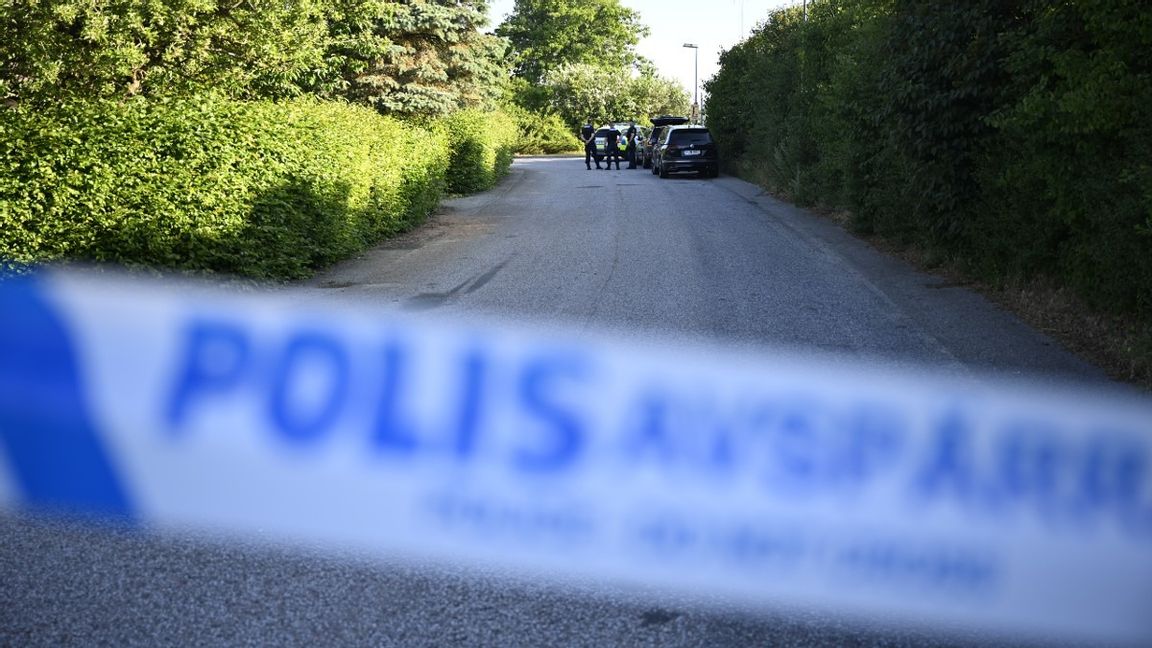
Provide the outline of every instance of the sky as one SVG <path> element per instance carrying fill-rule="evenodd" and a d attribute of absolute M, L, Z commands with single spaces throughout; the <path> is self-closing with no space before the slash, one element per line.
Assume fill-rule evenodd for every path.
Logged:
<path fill-rule="evenodd" d="M 698 45 L 698 68 L 699 91 L 703 97 L 703 82 L 717 72 L 719 52 L 738 43 L 775 8 L 801 3 L 798 0 L 621 0 L 621 4 L 639 12 L 641 22 L 650 28 L 651 34 L 639 43 L 638 52 L 654 62 L 661 75 L 679 81 L 686 91 L 692 92 L 694 81 L 694 51 L 683 46 L 686 42 Z M 514 10 L 514 0 L 492 0 L 490 11 L 492 29 Z"/>

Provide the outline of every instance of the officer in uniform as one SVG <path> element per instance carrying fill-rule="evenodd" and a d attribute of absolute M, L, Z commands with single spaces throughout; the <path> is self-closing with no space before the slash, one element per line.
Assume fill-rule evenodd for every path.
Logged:
<path fill-rule="evenodd" d="M 634 121 L 629 123 L 629 127 L 626 132 L 625 138 L 626 150 L 626 159 L 629 164 L 627 169 L 636 169 L 636 154 L 638 151 L 637 129 Z"/>
<path fill-rule="evenodd" d="M 620 170 L 620 161 L 621 153 L 618 147 L 618 143 L 621 136 L 620 132 L 613 127 L 606 134 L 607 143 L 606 148 L 606 163 L 605 170 L 610 170 L 614 159 L 616 163 L 616 169 Z"/>
<path fill-rule="evenodd" d="M 585 157 L 586 166 L 590 171 L 592 161 L 595 161 L 597 169 L 600 169 L 599 159 L 595 153 L 595 145 L 594 140 L 595 128 L 592 124 L 589 118 L 581 130 L 581 139 L 584 143 Z"/>

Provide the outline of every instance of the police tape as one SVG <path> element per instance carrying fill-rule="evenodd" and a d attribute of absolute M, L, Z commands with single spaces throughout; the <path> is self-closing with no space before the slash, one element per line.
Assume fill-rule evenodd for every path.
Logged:
<path fill-rule="evenodd" d="M 532 575 L 656 587 L 774 609 L 821 610 L 858 617 L 1088 640 L 1152 641 L 1152 413 L 1147 401 L 1090 392 L 931 376 L 854 363 L 693 347 L 660 348 L 530 328 L 503 328 L 343 307 L 293 294 L 245 295 L 192 286 L 55 274 L 0 282 L 0 504 L 11 510 L 58 510 L 107 516 L 150 530 L 215 532 L 453 564 L 501 567 Z"/>

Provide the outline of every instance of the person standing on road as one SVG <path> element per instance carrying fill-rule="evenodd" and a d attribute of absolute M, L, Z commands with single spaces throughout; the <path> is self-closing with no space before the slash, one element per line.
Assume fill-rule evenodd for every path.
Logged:
<path fill-rule="evenodd" d="M 630 121 L 629 126 L 625 134 L 626 148 L 627 153 L 626 158 L 628 162 L 628 169 L 636 169 L 637 137 L 637 129 L 634 121 Z"/>
<path fill-rule="evenodd" d="M 613 159 L 616 163 L 616 169 L 620 170 L 620 159 L 621 155 L 618 146 L 620 136 L 620 132 L 613 127 L 606 132 L 606 163 L 605 170 L 610 170 Z"/>
<path fill-rule="evenodd" d="M 600 169 L 599 159 L 595 156 L 595 147 L 594 138 L 595 128 L 592 124 L 589 118 L 582 128 L 580 137 L 584 144 L 586 168 L 590 171 L 592 167 L 591 164 L 595 160 L 597 170 Z"/>

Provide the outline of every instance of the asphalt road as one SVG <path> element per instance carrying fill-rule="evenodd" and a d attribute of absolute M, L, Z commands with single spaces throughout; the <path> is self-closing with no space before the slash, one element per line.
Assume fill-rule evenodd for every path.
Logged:
<path fill-rule="evenodd" d="M 885 257 L 825 220 L 785 204 L 734 178 L 661 180 L 644 170 L 586 171 L 577 158 L 518 159 L 509 177 L 489 193 L 449 201 L 427 225 L 289 290 L 460 317 L 481 313 L 590 330 L 757 346 L 779 346 L 933 367 L 946 372 L 1025 375 L 1041 380 L 1104 382 L 1102 374 L 974 293 Z M 661 595 L 622 594 L 598 587 L 570 588 L 505 579 L 496 575 L 373 563 L 294 550 L 229 545 L 187 538 L 141 536 L 61 521 L 0 517 L 0 646 L 117 645 L 746 646 L 966 645 L 978 641 L 974 635 L 944 635 L 867 629 L 843 619 L 696 608 Z"/>
<path fill-rule="evenodd" d="M 645 170 L 587 171 L 580 160 L 566 158 L 518 159 L 509 177 L 489 193 L 449 201 L 428 225 L 314 278 L 310 286 L 355 300 L 453 316 L 481 312 L 598 331 L 624 331 L 630 334 L 682 335 L 727 344 L 778 346 L 932 366 L 943 371 L 988 372 L 1078 381 L 1102 381 L 1103 374 L 970 290 L 917 271 L 855 239 L 833 223 L 775 199 L 749 183 L 728 176 L 706 181 L 687 175 L 662 180 Z"/>

